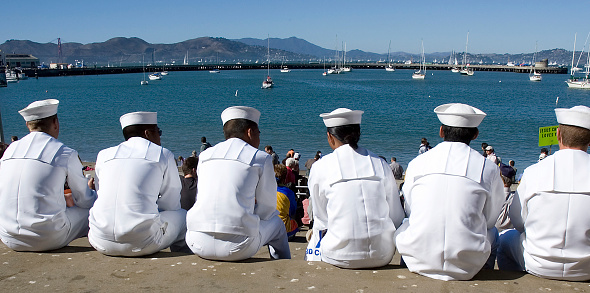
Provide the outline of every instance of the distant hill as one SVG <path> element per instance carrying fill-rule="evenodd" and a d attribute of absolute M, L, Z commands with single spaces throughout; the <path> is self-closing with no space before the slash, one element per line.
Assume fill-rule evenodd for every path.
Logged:
<path fill-rule="evenodd" d="M 257 62 L 267 61 L 267 46 L 252 46 L 222 38 L 203 37 L 172 44 L 150 44 L 139 38 L 129 38 L 117 37 L 104 42 L 87 44 L 73 43 L 62 43 L 62 63 L 73 63 L 77 60 L 83 60 L 87 65 L 94 64 L 104 65 L 109 64 L 134 64 L 141 63 L 144 57 L 146 63 L 171 63 L 182 64 L 187 53 L 191 65 L 200 62 L 218 63 Z M 6 54 L 16 53 L 21 54 L 31 54 L 38 58 L 45 63 L 58 62 L 58 51 L 57 44 L 51 43 L 42 44 L 26 40 L 9 40 L 0 45 L 0 50 Z M 313 58 L 313 56 L 297 53 L 288 52 L 276 49 L 271 49 L 271 60 L 281 60 L 283 55 L 290 60 L 303 60 Z"/>
<path fill-rule="evenodd" d="M 103 42 L 85 44 L 75 43 L 66 43 L 62 44 L 63 63 L 73 63 L 84 60 L 85 65 L 122 65 L 141 64 L 143 57 L 146 64 L 155 63 L 182 64 L 188 52 L 189 64 L 210 63 L 264 63 L 267 58 L 267 39 L 246 38 L 233 40 L 222 38 L 202 37 L 171 44 L 151 44 L 139 38 L 134 37 L 130 38 L 116 37 Z M 336 54 L 335 50 L 323 48 L 297 37 L 291 37 L 286 39 L 270 38 L 270 56 L 272 63 L 280 62 L 284 59 L 290 62 L 304 62 L 325 60 L 332 63 Z M 5 54 L 31 54 L 39 58 L 42 63 L 58 62 L 57 43 L 38 43 L 26 40 L 9 40 L 0 45 L 0 50 Z M 534 52 L 517 54 L 468 54 L 469 63 L 504 64 L 511 62 L 518 64 L 531 62 Z M 570 65 L 572 52 L 562 49 L 542 50 L 537 53 L 536 60 L 548 59 L 550 63 L 554 62 L 560 65 Z M 351 50 L 346 53 L 347 62 L 387 62 L 387 54 L 381 54 L 356 50 Z M 419 54 L 403 52 L 391 52 L 391 61 L 397 62 L 414 61 L 419 60 Z M 426 62 L 448 62 L 451 52 L 435 52 L 426 54 Z M 580 59 L 579 67 L 584 65 L 586 60 L 586 53 Z M 463 53 L 457 53 L 456 58 L 461 63 Z"/>

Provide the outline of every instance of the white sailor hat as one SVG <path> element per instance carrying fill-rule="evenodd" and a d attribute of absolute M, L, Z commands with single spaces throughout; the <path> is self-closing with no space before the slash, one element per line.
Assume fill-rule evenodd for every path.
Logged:
<path fill-rule="evenodd" d="M 590 129 L 590 108 L 586 106 L 579 105 L 568 109 L 564 108 L 559 108 L 555 109 L 556 117 L 559 124 L 569 125 L 581 127 L 586 129 Z"/>
<path fill-rule="evenodd" d="M 37 120 L 55 115 L 57 112 L 59 101 L 55 99 L 45 99 L 47 100 L 36 101 L 30 104 L 25 108 L 19 111 L 19 113 L 27 122 Z"/>
<path fill-rule="evenodd" d="M 445 125 L 453 127 L 464 127 L 469 128 L 478 127 L 486 115 L 484 112 L 474 107 L 465 104 L 457 103 L 452 103 L 448 104 L 441 105 L 435 108 L 434 111 L 437 115 L 440 122 Z"/>
<path fill-rule="evenodd" d="M 333 127 L 345 125 L 357 124 L 361 124 L 362 115 L 365 111 L 357 110 L 352 110 L 345 108 L 339 108 L 329 113 L 324 113 L 319 115 L 323 120 L 326 127 Z"/>
<path fill-rule="evenodd" d="M 157 112 L 143 112 L 134 112 L 125 114 L 120 117 L 120 121 L 122 129 L 128 126 L 133 125 L 146 125 L 157 124 Z"/>
<path fill-rule="evenodd" d="M 244 119 L 252 121 L 258 125 L 261 113 L 256 109 L 251 107 L 243 106 L 233 106 L 225 109 L 221 114 L 222 123 L 225 124 L 227 121 L 235 119 Z"/>

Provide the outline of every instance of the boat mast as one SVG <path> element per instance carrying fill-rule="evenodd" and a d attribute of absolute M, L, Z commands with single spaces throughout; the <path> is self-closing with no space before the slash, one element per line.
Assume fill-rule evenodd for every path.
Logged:
<path fill-rule="evenodd" d="M 467 34 L 466 46 L 463 58 L 463 64 L 466 68 L 467 64 L 467 52 L 468 46 L 469 30 Z"/>
<path fill-rule="evenodd" d="M 574 44 L 574 46 L 572 56 L 571 73 L 571 74 L 572 79 L 574 75 L 574 63 L 575 53 L 575 49 L 577 37 L 577 33 L 575 33 Z"/>
<path fill-rule="evenodd" d="M 390 61 L 390 53 L 391 41 L 390 39 L 388 50 L 388 55 L 387 59 L 388 57 L 387 63 L 388 61 L 388 67 L 389 67 L 391 66 Z"/>
<path fill-rule="evenodd" d="M 268 34 L 267 37 L 267 65 L 268 67 L 267 76 L 270 76 L 270 39 Z"/>

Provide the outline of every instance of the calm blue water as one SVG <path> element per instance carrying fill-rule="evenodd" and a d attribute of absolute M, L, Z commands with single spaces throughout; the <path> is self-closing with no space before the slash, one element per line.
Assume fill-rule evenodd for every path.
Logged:
<path fill-rule="evenodd" d="M 425 81 L 411 80 L 412 71 L 358 70 L 343 75 L 321 76 L 321 70 L 294 70 L 289 73 L 281 73 L 277 70 L 271 71 L 276 87 L 266 90 L 259 88 L 267 72 L 263 70 L 246 71 L 223 71 L 217 75 L 206 72 L 172 72 L 161 81 L 150 81 L 149 86 L 140 86 L 141 74 L 58 77 L 25 80 L 0 89 L 0 107 L 6 140 L 12 135 L 22 137 L 28 133 L 22 117 L 16 112 L 35 100 L 54 98 L 60 100 L 59 114 L 61 131 L 59 139 L 79 152 L 84 161 L 94 161 L 99 150 L 121 143 L 123 139 L 118 118 L 123 114 L 134 111 L 158 111 L 159 127 L 163 130 L 162 144 L 177 155 L 188 156 L 192 150 L 199 149 L 201 136 L 206 136 L 212 145 L 223 140 L 220 112 L 228 106 L 244 104 L 261 110 L 261 149 L 270 143 L 282 158 L 291 147 L 301 153 L 304 162 L 320 149 L 325 155 L 331 151 L 326 141 L 325 129 L 319 114 L 341 107 L 364 110 L 360 144 L 385 157 L 395 156 L 404 167 L 416 156 L 421 137 L 427 137 L 433 146 L 442 141 L 438 136 L 439 123 L 432 109 L 441 104 L 455 102 L 467 103 L 481 109 L 488 114 L 480 127 L 480 135 L 471 145 L 479 151 L 482 141 L 493 145 L 504 162 L 514 159 L 519 172 L 537 161 L 540 148 L 538 144 L 538 127 L 556 125 L 554 112 L 556 97 L 560 97 L 558 107 L 590 106 L 590 91 L 569 89 L 564 82 L 566 75 L 544 75 L 542 82 L 529 82 L 527 74 L 492 72 L 477 72 L 474 76 L 468 77 L 446 71 L 429 71 Z"/>

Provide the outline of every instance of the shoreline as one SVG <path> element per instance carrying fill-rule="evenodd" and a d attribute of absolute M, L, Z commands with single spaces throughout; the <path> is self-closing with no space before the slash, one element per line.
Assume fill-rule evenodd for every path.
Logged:
<path fill-rule="evenodd" d="M 126 66 L 106 67 L 102 66 L 100 67 L 94 67 L 62 69 L 51 69 L 47 68 L 39 69 L 22 69 L 26 76 L 30 78 L 62 76 L 91 75 L 138 73 L 144 72 L 144 66 Z M 224 70 L 267 70 L 267 64 L 226 64 L 222 65 L 210 64 L 197 64 L 195 65 L 166 65 L 166 71 L 209 71 L 215 69 Z M 486 65 L 472 64 L 468 66 L 475 71 L 489 71 L 523 73 L 529 73 L 532 67 L 528 66 L 487 65 Z M 371 62 L 369 63 L 351 63 L 347 65 L 354 69 L 377 69 L 384 70 L 387 65 L 386 63 Z M 325 69 L 325 65 L 318 63 L 294 63 L 290 64 L 283 64 L 290 69 L 300 70 L 309 69 Z M 564 67 L 540 67 L 534 69 L 541 74 L 568 74 L 568 68 Z M 404 70 L 414 70 L 419 69 L 420 63 L 407 64 L 403 63 L 392 63 L 395 69 Z M 457 65 L 440 64 L 426 64 L 426 70 L 450 70 Z M 162 66 L 146 66 L 145 72 L 162 72 Z M 284 65 L 276 64 L 271 64 L 270 69 L 276 70 L 281 69 Z"/>

